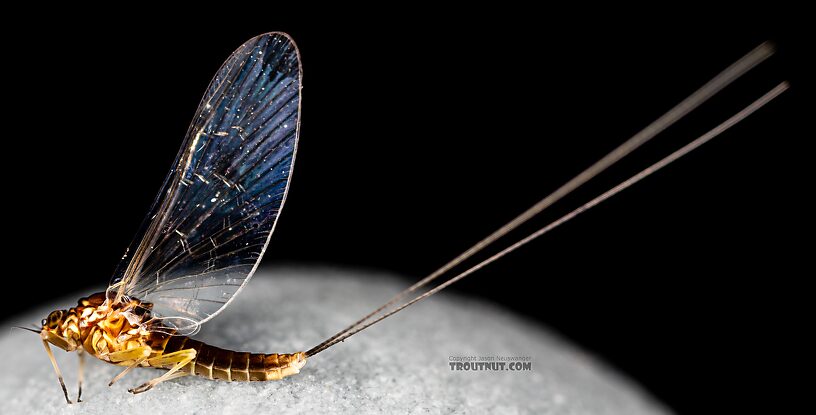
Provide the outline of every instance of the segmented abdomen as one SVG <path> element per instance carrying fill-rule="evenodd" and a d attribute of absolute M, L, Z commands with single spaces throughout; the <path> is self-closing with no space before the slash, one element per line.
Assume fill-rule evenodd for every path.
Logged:
<path fill-rule="evenodd" d="M 164 355 L 177 351 L 187 349 L 195 349 L 197 353 L 196 358 L 180 371 L 187 371 L 191 374 L 212 379 L 231 381 L 257 381 L 278 380 L 291 375 L 297 374 L 306 362 L 306 355 L 302 352 L 290 354 L 261 354 L 233 351 L 211 346 L 199 341 L 191 339 L 185 336 L 172 336 L 164 347 Z"/>

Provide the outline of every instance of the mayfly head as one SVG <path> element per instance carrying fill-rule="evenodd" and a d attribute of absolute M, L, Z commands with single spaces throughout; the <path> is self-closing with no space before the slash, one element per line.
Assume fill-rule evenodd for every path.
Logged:
<path fill-rule="evenodd" d="M 40 333 L 41 338 L 57 347 L 67 351 L 73 351 L 79 346 L 79 332 L 76 315 L 66 310 L 54 310 L 41 323 L 42 327 Z"/>

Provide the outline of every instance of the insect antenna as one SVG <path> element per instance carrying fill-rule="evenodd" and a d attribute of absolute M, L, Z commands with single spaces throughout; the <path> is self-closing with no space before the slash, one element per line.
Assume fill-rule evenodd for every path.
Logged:
<path fill-rule="evenodd" d="M 39 334 L 40 332 L 40 330 L 36 330 L 31 328 L 20 326 L 13 326 L 10 328 L 14 328 L 29 331 Z"/>
<path fill-rule="evenodd" d="M 392 298 L 369 314 L 306 352 L 307 356 L 312 356 L 419 301 L 430 296 L 472 273 L 564 223 L 581 213 L 600 203 L 692 151 L 742 120 L 787 89 L 789 84 L 784 82 L 735 115 L 702 136 L 587 203 L 487 259 L 422 294 L 367 323 L 365 323 L 396 303 L 401 299 L 432 281 L 527 221 L 600 173 L 660 133 L 752 68 L 772 55 L 773 48 L 767 41 L 727 68 L 706 84 L 641 131 L 529 209 L 442 267 Z"/>

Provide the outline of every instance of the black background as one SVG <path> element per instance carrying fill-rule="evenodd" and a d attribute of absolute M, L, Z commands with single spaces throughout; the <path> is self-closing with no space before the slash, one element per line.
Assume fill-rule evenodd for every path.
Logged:
<path fill-rule="evenodd" d="M 227 55 L 249 37 L 271 30 L 289 31 L 301 50 L 304 72 L 301 140 L 291 191 L 263 264 L 324 264 L 392 271 L 419 279 L 514 217 L 639 130 L 762 41 L 773 40 L 778 54 L 651 143 L 505 241 L 519 238 L 701 134 L 787 78 L 794 89 L 712 143 L 601 206 L 460 283 L 453 289 L 497 302 L 545 324 L 619 368 L 677 411 L 688 413 L 758 404 L 802 364 L 800 334 L 805 330 L 804 271 L 795 266 L 809 237 L 802 214 L 811 187 L 803 142 L 812 140 L 812 130 L 795 127 L 802 117 L 803 38 L 795 22 L 766 26 L 747 20 L 691 20 L 678 25 L 582 21 L 562 26 L 557 15 L 534 21 L 480 22 L 464 18 L 397 25 L 385 19 L 300 26 L 283 17 L 257 23 L 218 24 L 189 18 L 163 21 L 66 21 L 60 24 L 34 25 L 3 41 L 6 67 L 4 138 L 5 281 L 22 310 L 106 282 L 171 164 L 204 88 Z"/>

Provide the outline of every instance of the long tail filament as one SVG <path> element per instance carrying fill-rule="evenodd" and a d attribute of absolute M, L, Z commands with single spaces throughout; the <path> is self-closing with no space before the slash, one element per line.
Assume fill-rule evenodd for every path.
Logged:
<path fill-rule="evenodd" d="M 434 272 L 393 297 L 372 312 L 306 352 L 307 356 L 311 357 L 417 302 L 434 294 L 566 222 L 583 212 L 597 205 L 699 147 L 741 121 L 788 89 L 788 82 L 783 82 L 742 110 L 708 132 L 671 154 L 576 209 L 474 266 L 383 314 L 382 312 L 395 304 L 409 294 L 426 285 L 526 222 L 623 158 L 692 111 L 729 84 L 773 54 L 773 47 L 767 43 L 763 43 L 726 69 L 655 121 L 598 161 L 527 210 Z"/>

